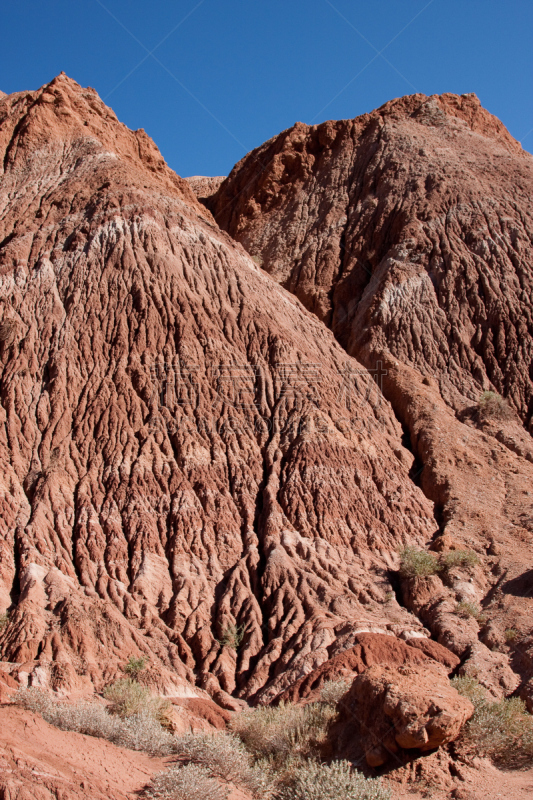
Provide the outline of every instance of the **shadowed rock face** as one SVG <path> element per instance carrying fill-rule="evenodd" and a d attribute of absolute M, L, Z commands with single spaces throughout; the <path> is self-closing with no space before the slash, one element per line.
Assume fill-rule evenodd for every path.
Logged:
<path fill-rule="evenodd" d="M 9 623 L 0 637 L 0 654 L 12 673 L 32 672 L 32 681 L 75 690 L 104 683 L 131 654 L 149 654 L 152 681 L 161 691 L 193 697 L 193 683 L 222 703 L 231 704 L 228 694 L 268 699 L 352 643 L 358 630 L 424 633 L 419 618 L 390 598 L 389 570 L 397 569 L 399 546 L 427 542 L 436 530 L 432 504 L 408 476 L 414 457 L 402 444 L 403 429 L 363 366 L 344 352 L 327 328 L 269 276 L 213 220 L 185 182 L 170 171 L 144 131 L 130 132 L 95 95 L 62 75 L 40 90 L 10 95 L 0 100 L 0 611 L 10 607 Z"/>
<path fill-rule="evenodd" d="M 422 581 L 403 582 L 402 599 L 431 629 L 435 636 L 482 675 L 493 658 L 491 683 L 509 690 L 514 680 L 485 644 L 505 649 L 504 628 L 519 627 L 522 638 L 520 676 L 524 682 L 533 676 L 532 592 L 518 598 L 497 588 L 506 577 L 512 587 L 529 567 L 533 537 L 533 428 L 533 267 L 531 258 L 533 235 L 533 160 L 473 95 L 447 95 L 429 97 L 417 95 L 396 100 L 365 116 L 311 127 L 298 123 L 245 157 L 206 203 L 220 226 L 245 246 L 259 264 L 330 328 L 346 351 L 373 372 L 403 426 L 418 463 L 412 474 L 434 506 L 443 542 L 454 540 L 456 548 L 477 550 L 483 566 L 472 579 L 466 573 L 434 578 L 431 588 Z M 493 635 L 484 633 L 473 619 L 465 627 L 453 612 L 458 599 L 485 605 Z M 507 397 L 512 412 L 500 418 L 481 417 L 476 406 L 483 390 L 493 390 Z"/>

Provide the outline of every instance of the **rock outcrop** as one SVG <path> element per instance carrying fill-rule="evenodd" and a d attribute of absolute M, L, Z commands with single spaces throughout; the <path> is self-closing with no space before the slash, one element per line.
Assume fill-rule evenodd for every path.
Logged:
<path fill-rule="evenodd" d="M 474 708 L 471 702 L 456 691 L 449 683 L 445 675 L 432 668 L 408 666 L 394 668 L 390 667 L 371 666 L 355 679 L 349 691 L 340 703 L 340 725 L 347 726 L 343 737 L 348 738 L 350 730 L 365 743 L 365 753 L 368 766 L 380 767 L 401 750 L 417 749 L 423 752 L 437 748 L 456 739 L 463 725 L 472 716 Z"/>
<path fill-rule="evenodd" d="M 422 580 L 403 585 L 403 600 L 441 642 L 463 659 L 465 670 L 478 675 L 497 694 L 531 678 L 532 660 L 511 658 L 519 677 L 511 675 L 504 630 L 515 629 L 524 640 L 532 635 L 533 593 L 519 589 L 531 567 L 533 536 L 533 373 L 533 313 L 532 216 L 533 160 L 474 96 L 415 96 L 395 100 L 359 118 L 310 126 L 299 123 L 240 160 L 218 191 L 205 201 L 220 225 L 247 248 L 258 264 L 328 326 L 349 355 L 364 363 L 382 388 L 403 427 L 406 441 L 417 459 L 411 476 L 434 504 L 439 548 L 476 551 L 482 568 L 436 576 L 429 591 Z M 491 648 L 505 652 L 492 656 L 474 617 L 465 625 L 453 612 L 460 601 L 482 609 L 483 626 L 491 627 Z M 488 395 L 479 403 L 483 391 L 503 394 L 505 402 Z"/>
<path fill-rule="evenodd" d="M 219 229 L 187 183 L 172 172 L 144 131 L 129 131 L 92 91 L 61 75 L 38 91 L 13 94 L 0 100 L 0 613 L 7 609 L 10 618 L 0 637 L 0 657 L 19 680 L 71 692 L 102 688 L 130 655 L 148 655 L 153 688 L 169 696 L 209 696 L 231 709 L 240 707 L 235 697 L 268 700 L 351 644 L 359 630 L 380 630 L 394 636 L 429 635 L 416 615 L 396 602 L 392 585 L 402 545 L 425 545 L 437 530 L 431 503 L 411 478 L 414 459 L 391 405 L 376 388 L 370 373 L 339 346 L 331 332 L 257 265 L 244 249 Z"/>

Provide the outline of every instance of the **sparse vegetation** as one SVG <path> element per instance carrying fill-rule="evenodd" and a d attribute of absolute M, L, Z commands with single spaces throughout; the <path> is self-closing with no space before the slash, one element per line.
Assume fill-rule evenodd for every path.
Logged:
<path fill-rule="evenodd" d="M 24 708 L 40 714 L 49 723 L 63 730 L 76 732 L 100 738 L 104 738 L 116 744 L 133 750 L 144 751 L 153 755 L 164 756 L 172 753 L 174 737 L 163 728 L 151 712 L 145 709 L 126 718 L 111 714 L 102 704 L 97 702 L 73 704 L 55 701 L 45 692 L 36 688 L 22 689 L 17 693 L 16 702 Z"/>
<path fill-rule="evenodd" d="M 245 711 L 233 718 L 231 724 L 232 730 L 237 734 L 256 761 L 264 757 L 277 767 L 282 767 L 290 757 L 296 756 L 311 757 L 317 754 L 325 740 L 328 728 L 337 713 L 333 707 L 325 703 L 314 703 L 301 707 L 282 703 L 276 707 L 262 707 Z"/>
<path fill-rule="evenodd" d="M 176 737 L 173 747 L 174 753 L 183 761 L 204 767 L 212 777 L 218 777 L 225 781 L 246 787 L 256 796 L 261 797 L 265 789 L 265 778 L 260 769 L 252 765 L 250 755 L 244 746 L 240 738 L 234 734 L 225 732 L 216 734 L 204 733 L 197 733 Z"/>
<path fill-rule="evenodd" d="M 440 571 L 441 567 L 437 558 L 431 553 L 410 546 L 406 546 L 400 553 L 400 574 L 405 577 L 417 577 L 428 576 L 436 574 Z"/>
<path fill-rule="evenodd" d="M 7 612 L 3 613 L 0 613 L 0 634 L 6 628 L 8 621 L 9 617 Z"/>
<path fill-rule="evenodd" d="M 478 411 L 480 419 L 490 419 L 507 420 L 513 418 L 513 412 L 505 399 L 498 393 L 491 391 L 484 391 L 481 395 L 478 402 Z"/>
<path fill-rule="evenodd" d="M 441 559 L 440 559 L 443 569 L 449 570 L 455 567 L 459 567 L 467 569 L 471 569 L 479 563 L 479 557 L 474 551 L 468 550 L 453 550 L 442 554 Z"/>
<path fill-rule="evenodd" d="M 224 630 L 221 637 L 218 641 L 222 647 L 229 647 L 235 650 L 238 650 L 244 639 L 245 633 L 246 631 L 244 626 L 239 626 L 235 624 L 229 624 Z"/>
<path fill-rule="evenodd" d="M 506 768 L 520 768 L 533 765 L 533 717 L 527 712 L 524 702 L 518 698 L 503 699 L 499 701 L 488 700 L 486 693 L 482 686 L 473 678 L 454 678 L 451 683 L 459 692 L 470 699 L 475 709 L 473 716 L 465 727 L 461 736 L 460 743 L 470 751 L 488 757 L 498 766 Z"/>
<path fill-rule="evenodd" d="M 507 643 L 511 644 L 515 642 L 518 638 L 519 635 L 517 630 L 514 628 L 509 628 L 505 630 L 505 639 Z"/>
<path fill-rule="evenodd" d="M 130 656 L 126 665 L 123 670 L 125 674 L 126 674 L 135 681 L 139 681 L 138 680 L 141 674 L 146 668 L 148 661 L 148 657 L 143 657 L 135 658 L 134 656 Z"/>
<path fill-rule="evenodd" d="M 289 783 L 278 791 L 275 797 L 281 800 L 334 800 L 391 800 L 391 790 L 384 786 L 380 780 L 366 778 L 360 773 L 352 769 L 349 761 L 335 761 L 329 765 L 310 760 L 296 768 L 289 779 Z"/>
<path fill-rule="evenodd" d="M 486 617 L 475 603 L 467 601 L 461 601 L 455 606 L 454 612 L 459 616 L 465 619 L 473 618 L 480 624 L 486 622 Z"/>
<path fill-rule="evenodd" d="M 343 679 L 337 679 L 335 680 L 330 680 L 325 682 L 321 690 L 320 695 L 321 701 L 332 706 L 336 706 L 343 696 L 345 695 L 349 688 L 349 683 Z"/>
<path fill-rule="evenodd" d="M 170 702 L 159 697 L 153 697 L 149 689 L 141 685 L 136 681 L 128 677 L 116 681 L 104 689 L 104 697 L 111 703 L 110 712 L 125 719 L 141 714 L 151 716 L 166 728 L 167 725 L 167 714 L 170 707 Z"/>
<path fill-rule="evenodd" d="M 209 772 L 206 768 L 193 764 L 185 766 L 174 766 L 167 770 L 156 774 L 152 780 L 150 787 L 144 795 L 148 798 L 176 800 L 225 800 L 228 796 L 228 789 L 209 776 Z"/>

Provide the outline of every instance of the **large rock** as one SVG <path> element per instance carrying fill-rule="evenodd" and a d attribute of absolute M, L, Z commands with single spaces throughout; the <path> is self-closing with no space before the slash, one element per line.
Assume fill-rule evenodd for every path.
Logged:
<path fill-rule="evenodd" d="M 470 701 L 460 695 L 450 684 L 445 675 L 430 667 L 417 666 L 391 667 L 372 666 L 355 679 L 349 692 L 343 699 L 340 706 L 341 719 L 348 727 L 353 726 L 354 731 L 365 743 L 366 760 L 371 767 L 380 766 L 401 749 L 427 751 L 457 739 L 462 727 L 472 714 L 474 709 Z"/>

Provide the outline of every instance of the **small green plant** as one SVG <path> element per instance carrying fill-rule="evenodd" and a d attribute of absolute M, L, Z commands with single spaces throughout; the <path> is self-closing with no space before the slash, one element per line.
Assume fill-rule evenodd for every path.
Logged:
<path fill-rule="evenodd" d="M 140 675 L 146 668 L 149 658 L 142 656 L 136 659 L 134 656 L 130 656 L 126 665 L 123 670 L 126 674 L 134 680 L 137 681 Z"/>
<path fill-rule="evenodd" d="M 325 682 L 320 691 L 320 700 L 325 703 L 335 707 L 348 690 L 349 688 L 349 682 L 343 679 L 337 679 L 335 680 L 330 680 Z"/>
<path fill-rule="evenodd" d="M 222 647 L 228 647 L 235 650 L 238 650 L 244 639 L 246 631 L 245 626 L 239 626 L 235 624 L 229 624 L 223 631 L 221 638 L 218 641 Z"/>
<path fill-rule="evenodd" d="M 461 601 L 456 606 L 453 612 L 464 619 L 473 618 L 480 624 L 486 622 L 486 617 L 475 603 L 467 601 Z"/>
<path fill-rule="evenodd" d="M 491 391 L 484 391 L 481 395 L 478 402 L 478 412 L 481 419 L 494 419 L 505 420 L 513 417 L 513 413 L 506 400 L 498 393 Z"/>
<path fill-rule="evenodd" d="M 334 800 L 391 800 L 391 791 L 379 780 L 366 778 L 360 773 L 352 769 L 350 762 L 346 761 L 335 761 L 330 764 L 323 764 L 316 761 L 309 761 L 298 766 L 288 778 L 287 785 L 278 792 L 277 797 L 281 800 Z"/>
<path fill-rule="evenodd" d="M 451 682 L 458 692 L 470 699 L 474 706 L 474 714 L 464 728 L 458 743 L 471 752 L 488 757 L 500 767 L 515 769 L 533 765 L 533 717 L 527 712 L 524 702 L 518 698 L 503 699 L 495 702 L 488 700 L 485 690 L 474 678 L 454 678 Z"/>
<path fill-rule="evenodd" d="M 514 642 L 518 639 L 519 635 L 518 631 L 514 628 L 509 628 L 505 630 L 505 638 L 506 642 L 510 644 Z"/>
<path fill-rule="evenodd" d="M 479 563 L 479 558 L 475 552 L 470 550 L 456 550 L 443 553 L 440 560 L 444 570 L 449 570 L 455 567 L 459 567 L 467 569 L 471 569 Z"/>
<path fill-rule="evenodd" d="M 429 576 L 438 573 L 441 568 L 437 557 L 430 553 L 407 545 L 400 553 L 400 574 L 405 577 L 416 577 Z"/>

